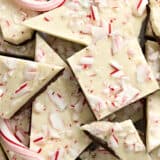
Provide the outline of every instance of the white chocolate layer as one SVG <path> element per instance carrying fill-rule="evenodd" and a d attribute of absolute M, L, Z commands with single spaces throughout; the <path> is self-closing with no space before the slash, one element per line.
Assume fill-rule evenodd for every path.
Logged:
<path fill-rule="evenodd" d="M 159 29 L 160 23 L 160 16 L 159 18 L 160 10 L 160 1 L 158 0 L 150 0 L 149 6 L 150 8 L 150 20 L 153 31 L 154 32 L 156 36 L 160 37 L 160 27 Z"/>
<path fill-rule="evenodd" d="M 2 56 L 0 56 L 0 69 L 1 67 L 0 74 L 0 116 L 3 118 L 9 118 L 12 116 L 26 103 L 48 83 L 56 74 L 62 70 L 62 68 L 58 67 L 53 67 L 51 66 L 30 61 L 23 60 Z"/>
<path fill-rule="evenodd" d="M 128 105 L 136 101 L 157 90 L 159 87 L 144 57 L 138 42 L 137 38 L 127 38 L 117 35 L 118 36 L 109 37 L 106 39 L 101 40 L 94 44 L 80 51 L 68 59 L 69 64 L 71 67 L 85 95 L 88 101 L 93 112 L 98 120 L 103 118 Z"/>
<path fill-rule="evenodd" d="M 105 122 L 105 121 L 94 122 L 90 124 L 82 126 L 82 129 L 88 132 L 94 136 L 101 139 L 104 142 L 108 144 L 108 148 L 109 146 L 121 160 L 132 160 L 139 159 L 151 160 L 150 156 L 149 155 L 146 150 L 144 145 L 138 134 L 138 133 L 131 120 L 127 120 L 120 123 Z"/>
<path fill-rule="evenodd" d="M 1 33 L 0 34 L 0 52 L 1 52 L 5 55 L 10 55 L 24 57 L 30 58 L 34 58 L 35 50 L 35 41 L 33 40 L 29 41 L 24 44 L 20 45 L 16 45 L 6 42 L 3 37 Z"/>
<path fill-rule="evenodd" d="M 47 63 L 51 65 L 58 66 L 65 66 L 65 69 L 63 75 L 50 85 L 48 87 L 46 91 L 36 98 L 33 104 L 32 117 L 31 130 L 30 149 L 34 150 L 40 154 L 44 159 L 55 159 L 59 160 L 61 159 L 72 160 L 76 159 L 79 155 L 91 142 L 91 141 L 79 128 L 80 125 L 87 123 L 94 120 L 93 116 L 86 102 L 84 97 L 79 89 L 79 87 L 67 65 L 60 58 L 47 44 L 47 43 L 38 36 L 37 35 L 36 54 L 40 54 L 39 50 L 43 51 L 43 56 L 36 55 L 36 60 L 42 63 Z"/>
<path fill-rule="evenodd" d="M 31 27 L 33 29 L 41 31 L 64 39 L 86 45 L 96 41 L 105 37 L 108 35 L 112 35 L 122 33 L 125 35 L 130 35 L 138 37 L 141 27 L 143 21 L 146 15 L 146 4 L 149 3 L 145 0 L 139 4 L 139 0 L 132 0 L 128 1 L 120 0 L 115 1 L 111 0 L 107 0 L 99 1 L 95 2 L 94 0 L 88 1 L 90 0 L 82 1 L 78 0 L 78 1 L 71 0 L 67 0 L 65 4 L 60 7 L 48 12 L 38 16 L 25 21 L 24 23 L 27 27 Z"/>
<path fill-rule="evenodd" d="M 33 29 L 32 31 L 31 29 L 26 27 L 27 26 L 22 25 L 22 22 L 27 19 L 37 15 L 37 13 L 29 10 L 24 9 L 19 6 L 12 0 L 0 0 L 0 12 L 1 10 L 0 19 L 0 25 L 2 32 L 3 36 L 5 40 L 14 44 L 19 44 L 31 38 L 33 33 Z"/>
<path fill-rule="evenodd" d="M 5 154 L 3 152 L 2 148 L 0 146 L 0 156 L 1 160 L 7 160 Z"/>

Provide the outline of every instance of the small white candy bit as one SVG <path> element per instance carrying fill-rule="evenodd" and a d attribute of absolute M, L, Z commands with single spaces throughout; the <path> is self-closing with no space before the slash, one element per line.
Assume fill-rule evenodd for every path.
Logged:
<path fill-rule="evenodd" d="M 91 94 L 89 95 L 87 95 L 87 97 L 91 106 L 94 110 L 99 112 L 101 110 L 106 109 L 107 106 L 106 105 L 102 98 Z"/>
<path fill-rule="evenodd" d="M 140 143 L 136 143 L 135 148 L 135 152 L 140 152 L 145 150 L 145 146 L 144 145 Z"/>
<path fill-rule="evenodd" d="M 35 60 L 38 62 L 44 62 L 45 58 L 44 60 L 45 57 L 45 54 L 43 50 L 39 48 L 38 48 L 36 53 L 35 56 Z"/>
<path fill-rule="evenodd" d="M 119 123 L 115 123 L 113 127 L 113 128 L 115 132 L 119 132 L 123 130 L 123 129 Z"/>
<path fill-rule="evenodd" d="M 118 139 L 114 134 L 110 134 L 112 135 L 108 138 L 108 147 L 113 148 L 118 148 L 119 146 L 118 142 L 119 144 Z"/>
<path fill-rule="evenodd" d="M 48 93 L 48 95 L 50 99 L 56 106 L 56 107 L 62 111 L 65 110 L 65 109 L 67 106 L 65 103 L 64 99 L 60 93 L 54 92 L 51 90 L 49 90 Z"/>
<path fill-rule="evenodd" d="M 54 112 L 56 113 L 51 113 L 49 117 L 49 122 L 50 122 L 52 127 L 54 128 L 52 129 L 56 129 L 61 131 L 64 130 L 64 126 L 65 128 L 63 120 L 61 118 L 58 113 Z"/>
<path fill-rule="evenodd" d="M 83 7 L 88 8 L 90 7 L 90 0 L 80 0 L 79 2 Z"/>
<path fill-rule="evenodd" d="M 148 5 L 148 0 L 138 0 L 135 8 L 134 11 L 133 11 L 136 16 L 142 16 L 146 9 L 147 3 Z"/>
<path fill-rule="evenodd" d="M 45 110 L 45 106 L 39 102 L 35 101 L 33 107 L 33 108 L 36 113 L 40 113 L 44 111 Z"/>
<path fill-rule="evenodd" d="M 25 82 L 23 83 L 16 89 L 12 98 L 18 97 L 22 96 L 27 93 L 31 90 L 28 85 L 28 82 Z"/>
<path fill-rule="evenodd" d="M 78 153 L 77 154 L 77 150 L 72 147 L 71 146 L 68 150 L 70 155 L 72 156 L 70 157 L 76 157 Z"/>
<path fill-rule="evenodd" d="M 31 63 L 27 65 L 24 72 L 24 76 L 25 80 L 28 80 L 26 81 L 31 80 L 32 80 L 36 77 L 37 73 L 37 66 L 34 64 Z"/>
<path fill-rule="evenodd" d="M 118 53 L 118 52 L 123 46 L 123 42 L 124 44 L 123 39 L 120 35 L 115 35 L 113 36 L 112 37 L 112 54 L 113 56 Z"/>
<path fill-rule="evenodd" d="M 93 56 L 85 56 L 81 58 L 80 61 L 81 66 L 82 64 L 83 69 L 87 69 L 87 68 L 91 67 L 94 62 L 94 60 Z"/>
<path fill-rule="evenodd" d="M 48 132 L 50 133 L 48 133 L 50 138 L 59 139 L 61 138 L 61 135 L 56 131 L 58 130 L 54 130 L 50 128 L 49 128 Z"/>
<path fill-rule="evenodd" d="M 158 149 L 157 155 L 160 159 L 160 149 Z"/>
<path fill-rule="evenodd" d="M 11 59 L 13 60 L 4 60 L 3 62 L 8 69 L 10 70 L 14 70 L 17 66 L 17 61 L 16 63 L 15 59 Z"/>
<path fill-rule="evenodd" d="M 145 64 L 139 64 L 137 67 L 136 72 L 137 76 L 136 74 L 137 78 L 137 81 L 141 83 L 143 83 L 144 82 L 152 79 L 150 70 L 149 69 Z"/>
<path fill-rule="evenodd" d="M 2 83 L 2 87 L 0 84 L 0 98 L 3 97 L 6 89 L 5 88 Z"/>

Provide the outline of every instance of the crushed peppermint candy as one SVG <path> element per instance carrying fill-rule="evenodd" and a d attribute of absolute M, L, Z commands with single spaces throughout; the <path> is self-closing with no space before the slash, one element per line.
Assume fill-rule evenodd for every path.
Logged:
<path fill-rule="evenodd" d="M 25 82 L 21 84 L 15 91 L 13 96 L 11 97 L 14 98 L 19 97 L 24 95 L 30 92 L 31 91 L 31 87 L 30 89 L 28 82 Z"/>
<path fill-rule="evenodd" d="M 81 58 L 80 61 L 81 66 L 82 64 L 83 69 L 85 69 L 89 68 L 93 65 L 94 61 L 94 60 L 93 56 L 85 56 Z"/>
<path fill-rule="evenodd" d="M 64 124 L 63 120 L 59 117 L 58 113 L 54 112 L 56 113 L 51 113 L 49 116 L 49 121 L 53 129 L 54 129 L 58 130 L 63 131 L 65 127 Z"/>
<path fill-rule="evenodd" d="M 36 113 L 40 113 L 44 111 L 45 111 L 45 106 L 39 102 L 36 102 L 35 100 L 33 107 L 33 108 Z"/>
<path fill-rule="evenodd" d="M 142 83 L 146 81 L 148 81 L 152 79 L 151 75 L 151 71 L 149 70 L 148 66 L 147 66 L 143 64 L 139 64 L 137 67 L 136 73 L 137 79 L 138 82 Z"/>
<path fill-rule="evenodd" d="M 50 99 L 56 106 L 56 107 L 62 111 L 66 109 L 65 108 L 68 106 L 65 104 L 64 98 L 61 96 L 63 95 L 57 92 L 53 92 L 52 90 L 49 90 L 48 93 L 48 95 Z"/>

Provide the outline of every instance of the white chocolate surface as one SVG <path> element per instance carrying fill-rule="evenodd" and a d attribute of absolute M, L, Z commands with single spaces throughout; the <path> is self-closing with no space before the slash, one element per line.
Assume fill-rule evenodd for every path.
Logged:
<path fill-rule="evenodd" d="M 147 97 L 147 125 L 146 140 L 147 148 L 149 152 L 156 148 L 160 145 L 160 133 L 159 135 L 160 129 L 160 108 L 159 110 L 160 102 L 160 91 L 157 91 L 157 92 Z M 158 43 L 151 41 L 147 41 L 146 44 L 146 55 L 148 63 L 151 67 L 153 71 L 154 75 L 159 82 L 160 78 L 160 47 Z"/>
<path fill-rule="evenodd" d="M 101 40 L 96 43 L 78 52 L 74 55 L 68 59 L 69 64 L 71 67 L 85 95 L 88 101 L 93 112 L 98 120 L 103 118 L 136 101 L 157 90 L 159 87 L 143 55 L 142 51 L 136 38 L 127 38 L 120 36 L 115 36 L 105 39 Z"/>
<path fill-rule="evenodd" d="M 0 74 L 0 114 L 1 118 L 9 118 L 12 116 L 28 101 L 50 81 L 62 68 L 58 67 L 53 67 L 51 66 L 30 61 L 23 60 L 2 56 L 0 56 L 0 69 L 1 67 Z"/>
<path fill-rule="evenodd" d="M 55 36 L 71 41 L 86 45 L 96 41 L 105 37 L 108 35 L 112 35 L 122 33 L 125 35 L 129 35 L 138 37 L 141 27 L 143 21 L 146 16 L 146 4 L 149 3 L 145 0 L 139 4 L 139 0 L 115 0 L 117 1 L 109 0 L 97 1 L 91 0 L 81 1 L 67 0 L 65 4 L 60 7 L 48 12 L 35 17 L 25 21 L 24 23 L 27 27 L 47 33 L 51 35 Z M 134 23 L 134 28 L 133 26 Z"/>
<path fill-rule="evenodd" d="M 108 144 L 108 148 L 109 146 L 121 160 L 136 160 L 134 159 L 141 160 L 139 159 L 151 160 L 150 156 L 149 155 L 146 150 L 144 145 L 138 134 L 138 133 L 131 120 L 127 120 L 120 123 L 105 122 L 105 121 L 94 122 L 90 124 L 82 126 L 81 128 L 96 137 L 101 139 L 102 141 L 107 143 Z"/>

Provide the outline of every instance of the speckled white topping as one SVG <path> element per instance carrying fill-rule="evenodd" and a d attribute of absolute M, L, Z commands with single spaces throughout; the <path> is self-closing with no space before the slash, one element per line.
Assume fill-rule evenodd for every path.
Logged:
<path fill-rule="evenodd" d="M 141 160 L 139 159 L 151 160 L 151 158 L 147 152 L 145 148 L 145 146 L 139 136 L 138 133 L 131 120 L 127 120 L 119 123 L 117 122 L 114 123 L 112 122 L 98 121 L 100 122 L 94 122 L 90 124 L 82 126 L 82 129 L 88 132 L 94 136 L 101 139 L 104 142 L 108 144 L 108 148 L 109 146 L 121 160 L 136 160 L 134 159 Z"/>
<path fill-rule="evenodd" d="M 98 40 L 103 38 L 109 35 L 113 35 L 121 33 L 138 37 L 142 23 L 146 15 L 146 4 L 149 2 L 146 0 L 115 0 L 117 1 L 109 0 L 98 1 L 90 0 L 84 0 L 86 1 L 78 0 L 67 0 L 65 4 L 60 7 L 56 9 L 38 16 L 25 21 L 24 24 L 29 27 L 49 34 L 82 44 L 87 45 Z"/>
<path fill-rule="evenodd" d="M 112 36 L 102 40 L 98 41 L 94 44 L 78 52 L 68 59 L 68 61 L 82 89 L 89 103 L 91 108 L 97 119 L 101 119 L 130 104 L 138 100 L 155 91 L 159 88 L 158 84 L 153 76 L 152 72 L 145 59 L 143 55 L 142 51 L 136 38 L 129 38 L 118 35 Z"/>

